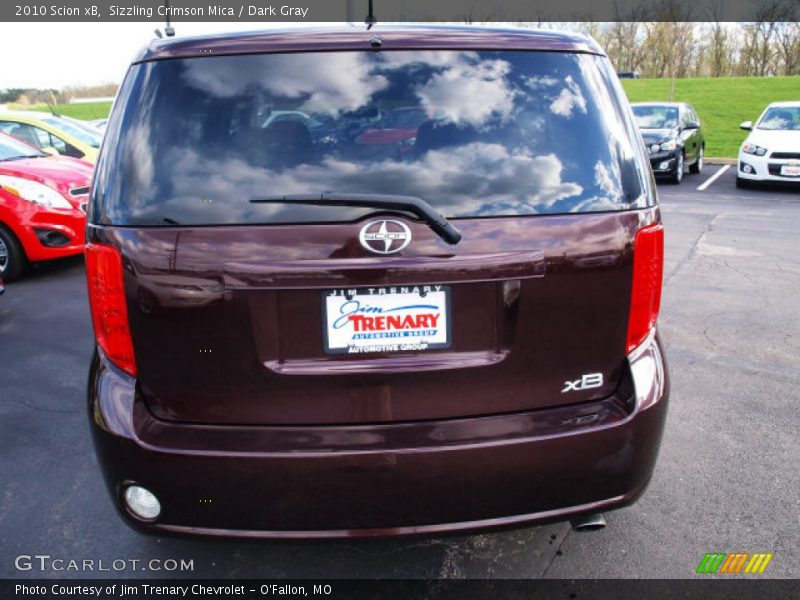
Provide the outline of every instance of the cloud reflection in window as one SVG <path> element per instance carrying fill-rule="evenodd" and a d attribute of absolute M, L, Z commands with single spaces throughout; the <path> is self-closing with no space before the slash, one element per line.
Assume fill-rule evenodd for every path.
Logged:
<path fill-rule="evenodd" d="M 291 221 L 294 210 L 290 205 L 279 204 L 251 205 L 249 199 L 277 193 L 288 194 L 315 191 L 362 193 L 391 193 L 401 185 L 404 194 L 417 196 L 433 202 L 446 216 L 459 217 L 474 215 L 491 216 L 545 212 L 557 202 L 579 195 L 583 190 L 579 184 L 562 180 L 563 166 L 554 154 L 538 156 L 511 153 L 501 145 L 475 143 L 444 151 L 430 151 L 419 162 L 411 163 L 389 159 L 372 163 L 366 173 L 357 163 L 333 158 L 326 159 L 322 163 L 301 165 L 277 172 L 270 172 L 239 159 L 230 159 L 221 164 L 214 164 L 191 148 L 178 148 L 172 155 L 172 197 L 163 203 L 161 191 L 151 197 L 157 206 L 141 207 L 144 218 L 152 207 L 167 214 L 180 213 L 185 222 Z M 217 176 L 205 180 L 202 197 L 198 197 L 196 181 L 213 169 Z"/>

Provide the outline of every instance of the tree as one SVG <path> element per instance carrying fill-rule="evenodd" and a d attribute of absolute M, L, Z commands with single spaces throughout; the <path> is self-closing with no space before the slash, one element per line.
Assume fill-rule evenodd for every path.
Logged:
<path fill-rule="evenodd" d="M 784 21 L 777 23 L 775 35 L 776 41 L 776 53 L 781 75 L 791 75 L 800 74 L 800 24 L 791 18 L 791 14 L 786 16 Z"/>
<path fill-rule="evenodd" d="M 744 25 L 744 42 L 742 48 L 740 64 L 740 70 L 741 74 L 759 76 L 774 75 L 777 70 L 776 58 L 778 57 L 777 42 L 782 23 L 791 17 L 796 8 L 787 0 L 763 0 L 753 9 L 754 20 Z"/>
<path fill-rule="evenodd" d="M 712 77 L 717 77 L 730 76 L 732 73 L 736 50 L 736 36 L 729 29 L 726 25 L 720 22 L 714 22 L 710 24 L 707 37 L 708 41 L 705 50 L 707 65 L 707 74 Z"/>

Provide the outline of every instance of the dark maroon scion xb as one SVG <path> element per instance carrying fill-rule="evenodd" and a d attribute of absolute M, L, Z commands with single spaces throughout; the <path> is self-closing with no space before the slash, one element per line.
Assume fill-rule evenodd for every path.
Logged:
<path fill-rule="evenodd" d="M 154 41 L 131 66 L 112 111 L 93 187 L 86 250 L 89 292 L 97 342 L 89 383 L 89 411 L 96 448 L 113 501 L 127 521 L 149 531 L 251 537 L 327 537 L 430 533 L 559 520 L 596 524 L 586 518 L 633 502 L 643 493 L 654 467 L 667 411 L 668 376 L 655 328 L 661 294 L 663 233 L 647 156 L 614 71 L 600 48 L 587 37 L 553 32 L 428 27 L 395 29 L 301 30 Z M 403 110 L 416 116 L 399 136 L 392 116 Z"/>

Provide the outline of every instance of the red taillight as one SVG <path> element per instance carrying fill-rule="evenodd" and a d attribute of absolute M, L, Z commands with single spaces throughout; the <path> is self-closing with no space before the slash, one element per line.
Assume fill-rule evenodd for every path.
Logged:
<path fill-rule="evenodd" d="M 663 270 L 663 250 L 664 244 L 663 227 L 660 223 L 640 229 L 635 236 L 633 255 L 633 274 L 626 353 L 628 353 L 641 344 L 656 324 L 660 306 Z"/>
<path fill-rule="evenodd" d="M 98 345 L 110 361 L 131 376 L 136 376 L 136 366 L 129 326 L 123 280 L 123 271 L 121 255 L 117 249 L 107 244 L 86 244 L 85 249 L 89 299 L 95 334 Z"/>

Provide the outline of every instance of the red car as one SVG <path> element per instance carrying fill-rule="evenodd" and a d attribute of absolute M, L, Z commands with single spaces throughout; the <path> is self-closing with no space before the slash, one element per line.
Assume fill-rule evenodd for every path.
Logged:
<path fill-rule="evenodd" d="M 50 156 L 11 136 L 0 134 L 0 276 L 8 282 L 22 275 L 30 262 L 60 258 L 82 253 L 84 246 L 86 208 L 93 170 L 93 164 L 73 158 Z"/>
<path fill-rule="evenodd" d="M 384 145 L 399 144 L 402 150 L 404 144 L 410 151 L 413 147 L 418 129 L 429 118 L 426 109 L 415 107 L 405 107 L 389 111 L 379 125 L 374 128 L 367 129 L 356 138 L 356 143 L 374 145 Z"/>

